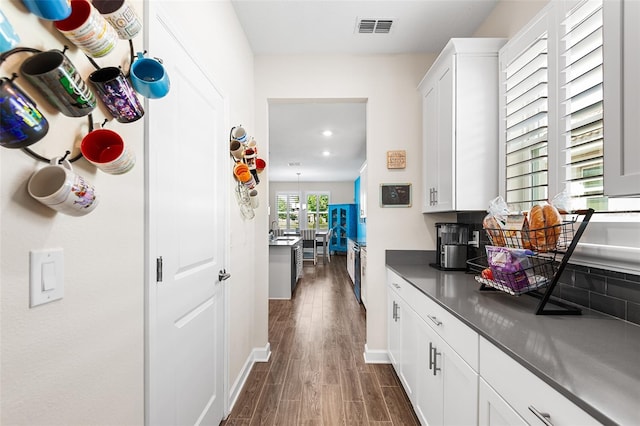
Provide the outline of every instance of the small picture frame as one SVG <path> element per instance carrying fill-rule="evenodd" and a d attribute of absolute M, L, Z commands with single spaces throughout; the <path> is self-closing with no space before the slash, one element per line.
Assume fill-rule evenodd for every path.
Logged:
<path fill-rule="evenodd" d="M 406 166 L 406 150 L 393 150 L 391 151 L 387 151 L 387 169 L 404 169 Z"/>
<path fill-rule="evenodd" d="M 380 184 L 380 207 L 411 207 L 412 204 L 411 183 L 403 183 L 401 184 Z"/>

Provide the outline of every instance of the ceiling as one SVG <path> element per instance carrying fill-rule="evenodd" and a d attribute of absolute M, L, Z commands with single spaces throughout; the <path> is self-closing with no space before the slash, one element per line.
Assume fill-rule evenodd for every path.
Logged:
<path fill-rule="evenodd" d="M 231 0 L 236 13 L 255 55 L 336 54 L 374 54 L 439 53 L 451 37 L 470 37 L 490 13 L 498 0 L 237 0 Z M 366 104 L 315 102 L 302 100 L 298 103 L 270 103 L 269 114 L 270 149 L 269 162 L 269 175 L 271 181 L 297 181 L 300 172 L 300 181 L 342 181 L 356 179 L 358 170 L 365 158 L 365 114 Z M 357 22 L 362 19 L 393 21 L 387 35 L 379 33 L 359 34 Z M 321 131 L 328 128 L 334 132 L 332 139 L 322 136 Z M 320 154 L 326 147 L 332 153 L 325 158 Z M 301 166 L 288 166 L 298 161 Z"/>

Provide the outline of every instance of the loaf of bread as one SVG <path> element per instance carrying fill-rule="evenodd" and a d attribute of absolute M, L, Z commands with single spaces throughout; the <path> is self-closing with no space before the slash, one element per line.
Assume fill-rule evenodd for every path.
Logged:
<path fill-rule="evenodd" d="M 491 215 L 487 215 L 483 221 L 483 228 L 486 230 L 493 246 L 505 246 L 505 241 L 502 229 L 495 217 Z"/>
<path fill-rule="evenodd" d="M 555 249 L 561 231 L 562 217 L 556 208 L 551 205 L 536 205 L 531 208 L 528 219 L 529 227 L 529 238 L 532 249 L 543 252 Z"/>
<path fill-rule="evenodd" d="M 557 245 L 558 241 L 561 231 L 562 217 L 558 210 L 555 206 L 549 204 L 543 206 L 543 211 L 545 219 L 546 233 L 546 243 L 548 248 L 553 249 Z"/>

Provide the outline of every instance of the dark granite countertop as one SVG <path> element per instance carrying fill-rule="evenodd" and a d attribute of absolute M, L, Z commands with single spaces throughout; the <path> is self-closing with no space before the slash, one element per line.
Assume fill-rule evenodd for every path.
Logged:
<path fill-rule="evenodd" d="M 525 295 L 517 297 L 501 292 L 482 292 L 472 273 L 439 271 L 427 265 L 434 259 L 434 252 L 422 251 L 387 251 L 387 266 L 525 367 L 603 424 L 640 425 L 640 326 L 585 309 L 582 315 L 535 315 L 538 299 Z"/>

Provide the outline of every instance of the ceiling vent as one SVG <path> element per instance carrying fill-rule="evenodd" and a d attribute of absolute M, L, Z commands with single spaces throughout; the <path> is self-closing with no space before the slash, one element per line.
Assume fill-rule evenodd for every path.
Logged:
<path fill-rule="evenodd" d="M 302 164 L 299 162 L 290 162 L 289 161 L 288 166 L 292 167 L 299 166 Z"/>
<path fill-rule="evenodd" d="M 390 33 L 392 25 L 394 21 L 391 19 L 359 19 L 357 22 L 356 32 L 362 34 L 386 34 Z"/>

